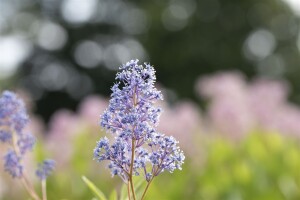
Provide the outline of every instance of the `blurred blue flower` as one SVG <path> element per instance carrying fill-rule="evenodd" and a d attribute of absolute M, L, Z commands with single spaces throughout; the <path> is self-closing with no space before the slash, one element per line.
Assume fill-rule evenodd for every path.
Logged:
<path fill-rule="evenodd" d="M 32 150 L 36 142 L 36 138 L 32 134 L 28 133 L 24 133 L 24 127 L 28 124 L 29 120 L 24 103 L 21 99 L 19 99 L 15 93 L 8 91 L 4 91 L 0 98 L 0 140 L 5 143 L 7 143 L 9 147 L 7 152 L 4 158 L 4 168 L 14 179 L 15 177 L 19 178 L 23 176 L 23 167 L 21 162 L 24 156 L 27 152 Z M 54 161 L 50 160 L 46 160 L 38 167 L 37 174 L 40 179 L 45 179 L 50 173 L 54 167 Z"/>
<path fill-rule="evenodd" d="M 5 171 L 6 171 L 14 178 L 20 178 L 22 175 L 23 170 L 23 166 L 20 163 L 21 157 L 17 155 L 15 151 L 11 150 L 9 150 L 4 157 L 4 167 Z"/>
<path fill-rule="evenodd" d="M 53 171 L 55 167 L 55 161 L 50 159 L 47 159 L 45 160 L 41 163 L 38 165 L 38 170 L 37 168 L 36 173 L 37 177 L 41 180 L 43 180 L 47 179 L 47 178 Z"/>
<path fill-rule="evenodd" d="M 18 146 L 19 146 L 20 152 L 23 155 L 24 154 L 28 151 L 32 150 L 35 144 L 36 140 L 36 138 L 31 134 L 23 134 L 19 136 L 19 138 L 17 142 Z"/>
<path fill-rule="evenodd" d="M 0 99 L 0 127 L 7 126 L 9 127 L 18 134 L 22 134 L 23 129 L 27 124 L 29 120 L 27 113 L 26 115 L 26 110 L 23 101 L 17 98 L 16 94 L 12 92 L 8 91 L 4 91 Z"/>
<path fill-rule="evenodd" d="M 9 131 L 5 130 L 0 130 L 0 141 L 5 142 L 3 143 L 8 142 L 10 142 L 12 138 L 11 135 L 11 133 Z"/>

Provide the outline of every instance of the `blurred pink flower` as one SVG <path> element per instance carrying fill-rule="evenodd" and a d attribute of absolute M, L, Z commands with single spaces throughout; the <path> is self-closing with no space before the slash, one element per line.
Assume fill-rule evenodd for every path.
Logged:
<path fill-rule="evenodd" d="M 276 130 L 281 132 L 285 134 L 289 134 L 297 136 L 300 136 L 300 123 L 299 125 L 300 117 L 300 109 L 299 107 L 288 102 L 288 86 L 286 82 L 277 80 L 266 80 L 258 79 L 250 86 L 249 91 L 252 110 L 254 112 L 257 122 L 259 126 L 265 129 L 272 130 Z"/>
<path fill-rule="evenodd" d="M 201 118 L 199 110 L 197 106 L 191 102 L 187 101 L 183 101 L 171 107 L 165 104 L 161 106 L 163 110 L 158 128 L 158 130 L 167 135 L 172 135 L 180 141 L 180 145 L 187 151 L 191 152 L 193 147 L 193 141 L 196 131 L 200 130 L 201 124 Z"/>
<path fill-rule="evenodd" d="M 60 167 L 68 163 L 69 162 L 73 152 L 73 140 L 77 137 L 75 137 L 80 131 L 81 125 L 82 123 L 78 117 L 72 111 L 66 110 L 58 110 L 52 117 L 49 123 L 49 129 L 47 135 L 46 146 L 49 152 L 53 153 L 53 159 L 57 161 L 57 166 Z"/>
<path fill-rule="evenodd" d="M 253 117 L 249 106 L 249 102 L 247 90 L 247 86 L 243 76 L 239 72 L 234 72 L 230 73 L 229 72 L 225 73 L 219 73 L 215 75 L 209 77 L 205 77 L 197 81 L 196 85 L 196 89 L 199 94 L 211 101 L 208 108 L 208 121 L 211 121 L 212 126 L 212 130 L 216 129 L 217 132 L 225 133 L 230 135 L 234 137 L 238 137 L 248 132 L 253 125 Z"/>
<path fill-rule="evenodd" d="M 201 78 L 197 80 L 196 85 L 196 92 L 200 95 L 206 98 L 214 98 L 228 96 L 242 96 L 246 94 L 245 90 L 247 86 L 245 82 L 244 78 L 242 74 L 238 72 L 220 72 L 214 75 L 201 77 Z"/>
<path fill-rule="evenodd" d="M 300 125 L 298 125 L 300 120 L 300 108 L 288 102 L 288 86 L 284 81 L 264 79 L 263 78 L 257 79 L 250 83 L 247 83 L 241 74 L 236 72 L 226 72 L 203 78 L 196 83 L 196 90 L 198 94 L 208 99 L 209 103 L 207 111 L 208 113 L 207 118 L 212 126 L 211 129 L 235 137 L 239 137 L 249 132 L 253 129 L 258 128 L 266 130 L 272 130 L 279 131 L 286 134 L 296 135 L 300 136 Z"/>
<path fill-rule="evenodd" d="M 280 113 L 277 117 L 277 119 L 276 124 L 280 132 L 281 131 L 283 133 L 289 134 L 297 137 L 300 138 L 300 110 L 298 106 L 292 105 L 287 105 L 283 107 Z"/>
<path fill-rule="evenodd" d="M 267 80 L 261 79 L 257 79 L 250 85 L 248 90 L 251 110 L 255 116 L 256 120 L 258 126 L 270 129 L 274 129 L 276 126 L 276 120 L 277 116 L 281 114 L 282 108 L 287 104 L 287 100 L 288 90 L 287 84 L 282 81 Z"/>
<path fill-rule="evenodd" d="M 250 112 L 248 107 L 242 102 L 227 98 L 224 98 L 219 100 L 215 100 L 210 106 L 208 112 L 208 116 L 213 126 L 212 131 L 214 128 L 218 132 L 228 134 L 233 137 L 237 138 L 245 134 L 252 128 L 253 122 L 253 117 Z"/>
<path fill-rule="evenodd" d="M 52 137 L 57 137 L 61 138 L 65 137 L 69 137 L 70 134 L 72 134 L 76 133 L 76 130 L 78 126 L 79 118 L 71 111 L 64 109 L 62 110 L 60 110 L 54 113 L 50 120 L 49 125 L 49 130 L 47 134 L 49 139 L 54 138 Z"/>

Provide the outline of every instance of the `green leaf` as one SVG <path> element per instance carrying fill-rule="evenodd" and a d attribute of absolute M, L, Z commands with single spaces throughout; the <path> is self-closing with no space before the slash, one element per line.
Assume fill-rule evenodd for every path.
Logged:
<path fill-rule="evenodd" d="M 113 190 L 110 195 L 109 200 L 118 200 L 117 195 L 117 194 L 116 190 Z"/>
<path fill-rule="evenodd" d="M 145 185 L 145 180 L 142 178 L 134 180 L 134 186 L 137 199 L 141 196 L 143 191 L 143 187 L 141 186 Z M 121 200 L 128 200 L 127 184 L 123 184 L 121 188 L 120 199 Z M 131 195 L 131 190 L 130 193 Z"/>
<path fill-rule="evenodd" d="M 84 176 L 82 176 L 82 179 L 89 188 L 92 192 L 93 191 L 96 196 L 101 200 L 108 200 L 102 191 L 93 184 L 89 179 Z"/>
<path fill-rule="evenodd" d="M 127 188 L 127 184 L 124 183 L 121 188 L 120 199 L 121 200 L 127 200 L 128 199 Z"/>
<path fill-rule="evenodd" d="M 143 192 L 143 186 L 142 188 L 143 184 L 144 186 L 145 180 L 140 178 L 141 179 L 139 179 L 135 181 L 134 180 L 134 185 L 135 189 L 136 197 L 140 198 L 141 197 Z"/>

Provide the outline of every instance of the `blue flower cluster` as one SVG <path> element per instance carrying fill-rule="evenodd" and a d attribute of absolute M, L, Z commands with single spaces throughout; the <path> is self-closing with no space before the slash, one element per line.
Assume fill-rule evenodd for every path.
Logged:
<path fill-rule="evenodd" d="M 131 175 L 143 175 L 148 182 L 163 171 L 167 171 L 172 172 L 176 169 L 180 169 L 184 161 L 185 157 L 183 153 L 177 145 L 178 143 L 174 137 L 164 135 L 157 132 L 155 128 L 158 124 L 161 109 L 154 106 L 154 103 L 158 100 L 162 100 L 162 94 L 154 86 L 156 79 L 154 68 L 148 64 L 138 65 L 138 60 L 132 60 L 119 68 L 121 70 L 116 76 L 117 81 L 112 88 L 111 101 L 110 99 L 109 106 L 101 117 L 101 126 L 114 136 L 114 141 L 111 145 L 107 137 L 101 138 L 94 150 L 94 159 L 101 161 L 106 160 L 110 161 L 109 167 L 111 171 L 112 175 L 118 175 L 126 182 L 129 180 Z"/>
<path fill-rule="evenodd" d="M 18 178 L 22 176 L 23 168 L 23 167 L 20 163 L 21 157 L 17 155 L 15 151 L 11 150 L 8 150 L 8 151 L 4 157 L 5 164 L 4 165 L 5 170 L 10 174 L 13 178 L 18 177 Z"/>
<path fill-rule="evenodd" d="M 15 93 L 8 91 L 4 91 L 0 98 L 0 141 L 8 145 L 8 150 L 4 158 L 4 167 L 7 172 L 14 178 L 21 178 L 23 175 L 23 167 L 21 163 L 23 158 L 27 152 L 32 150 L 35 144 L 36 140 L 32 134 L 24 132 L 24 127 L 28 124 L 29 120 L 23 101 L 18 98 Z"/>
<path fill-rule="evenodd" d="M 0 130 L 0 137 L 2 142 L 12 142 L 12 138 L 13 132 L 17 134 L 18 135 L 22 135 L 24 127 L 25 127 L 29 120 L 28 116 L 26 113 L 25 107 L 23 102 L 19 99 L 17 97 L 15 94 L 9 91 L 4 91 L 0 99 L 0 125 L 1 129 Z"/>
<path fill-rule="evenodd" d="M 37 171 L 36 169 L 36 173 L 37 177 L 41 180 L 43 180 L 47 179 L 48 176 L 53 172 L 55 165 L 55 161 L 50 159 L 47 159 L 45 160 L 41 163 L 39 165 Z"/>

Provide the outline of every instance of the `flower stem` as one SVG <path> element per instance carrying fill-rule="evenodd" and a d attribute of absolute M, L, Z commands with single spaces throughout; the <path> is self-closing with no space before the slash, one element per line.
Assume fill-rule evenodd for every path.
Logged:
<path fill-rule="evenodd" d="M 29 183 L 25 176 L 23 176 L 21 180 L 22 180 L 22 183 L 29 194 L 34 200 L 41 200 L 32 188 L 32 187 Z"/>
<path fill-rule="evenodd" d="M 40 198 L 35 191 L 33 187 L 28 180 L 25 174 L 25 170 L 24 170 L 21 177 L 22 183 L 29 194 L 32 198 L 36 200 L 40 200 Z M 12 136 L 12 147 L 15 152 L 18 156 L 20 155 L 20 151 L 17 145 L 17 140 L 15 134 L 17 133 L 13 133 Z"/>
<path fill-rule="evenodd" d="M 144 199 L 150 185 L 154 177 L 155 176 L 153 176 L 148 183 L 143 193 L 141 200 L 143 200 Z"/>
<path fill-rule="evenodd" d="M 132 146 L 131 150 L 132 150 L 131 156 L 130 171 L 129 176 L 129 180 L 131 188 L 133 199 L 134 200 L 136 200 L 136 197 L 134 187 L 132 176 L 133 176 L 133 166 L 134 162 L 135 146 L 135 140 L 136 142 L 134 135 L 134 133 L 135 125 L 132 130 Z M 133 101 L 133 107 L 136 107 L 137 103 L 136 87 L 134 88 Z"/>
<path fill-rule="evenodd" d="M 136 200 L 136 196 L 135 194 L 133 182 L 132 178 L 133 174 L 133 165 L 134 161 L 135 145 L 135 139 L 132 139 L 132 149 L 131 160 L 130 171 L 129 176 L 129 180 L 130 184 L 133 197 L 134 200 Z"/>
<path fill-rule="evenodd" d="M 47 195 L 46 184 L 46 180 L 42 180 L 42 200 L 47 200 Z"/>
<path fill-rule="evenodd" d="M 130 186 L 128 182 L 127 184 L 127 189 L 128 195 L 128 199 L 131 200 L 130 190 Z"/>

